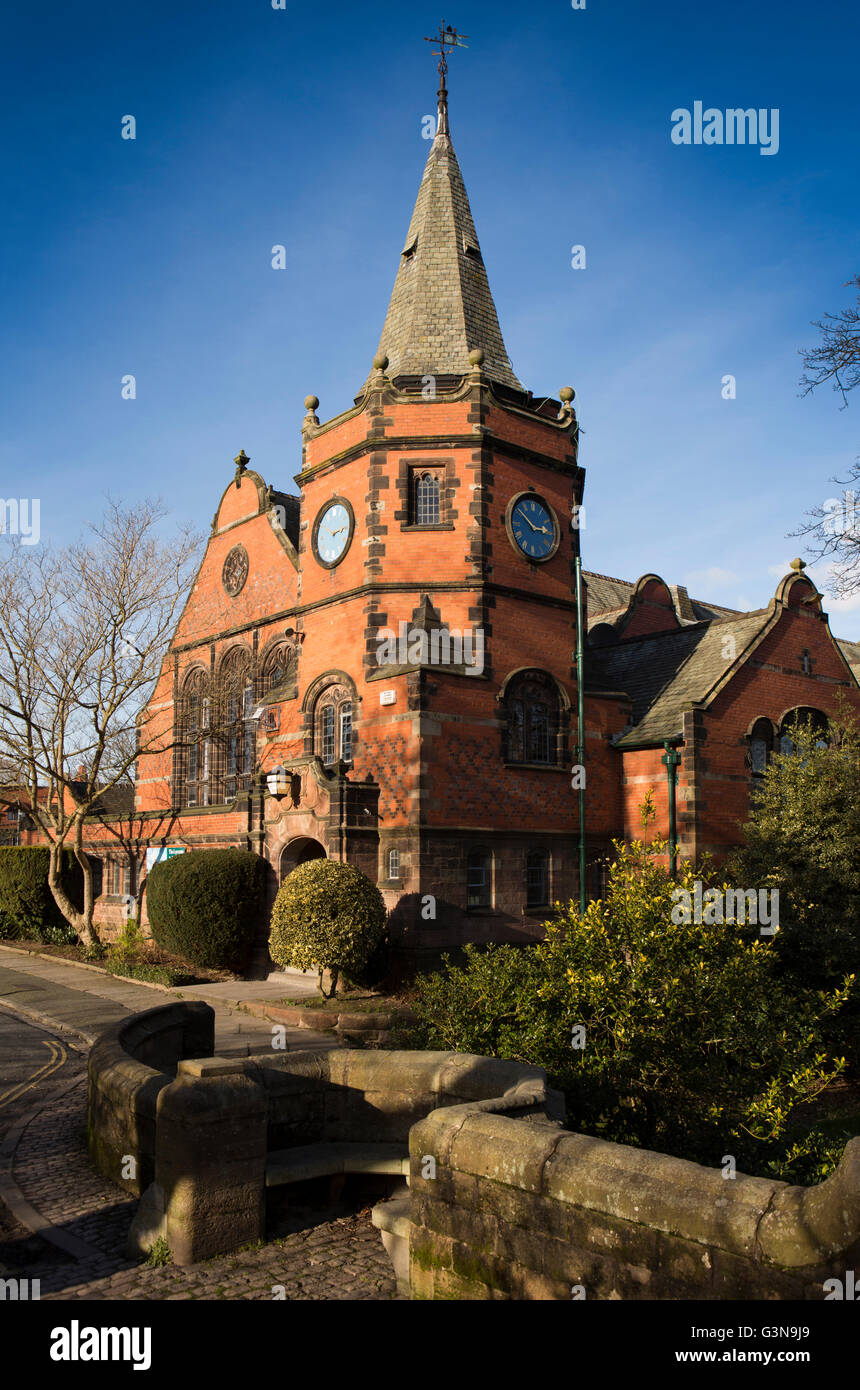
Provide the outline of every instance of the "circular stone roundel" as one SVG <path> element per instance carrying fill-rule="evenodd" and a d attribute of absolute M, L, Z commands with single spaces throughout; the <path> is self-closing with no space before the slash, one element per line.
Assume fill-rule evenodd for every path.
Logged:
<path fill-rule="evenodd" d="M 249 567 L 249 560 L 247 552 L 243 546 L 239 545 L 233 548 L 228 554 L 224 563 L 222 574 L 222 581 L 224 588 L 229 596 L 236 597 L 242 590 L 248 577 Z"/>

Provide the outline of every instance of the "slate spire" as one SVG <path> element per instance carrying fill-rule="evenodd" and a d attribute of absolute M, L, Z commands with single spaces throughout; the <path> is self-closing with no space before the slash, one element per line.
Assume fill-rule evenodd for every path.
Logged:
<path fill-rule="evenodd" d="M 450 137 L 447 92 L 444 75 L 438 97 L 438 127 L 425 169 L 405 243 L 379 347 L 389 360 L 387 374 L 391 378 L 462 375 L 470 371 L 469 353 L 476 348 L 484 351 L 483 373 L 492 381 L 522 391 L 523 387 L 513 372 L 505 347 L 462 175 Z"/>

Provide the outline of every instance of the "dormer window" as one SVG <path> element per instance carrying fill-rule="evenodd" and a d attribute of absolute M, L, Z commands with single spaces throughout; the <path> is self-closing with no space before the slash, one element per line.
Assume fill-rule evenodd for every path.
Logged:
<path fill-rule="evenodd" d="M 475 241 L 471 240 L 468 236 L 464 235 L 463 242 L 463 250 L 465 255 L 479 262 L 483 261 L 480 249 Z"/>
<path fill-rule="evenodd" d="M 404 261 L 408 261 L 414 258 L 417 250 L 418 240 L 417 235 L 411 243 L 407 244 L 402 253 L 402 258 Z"/>

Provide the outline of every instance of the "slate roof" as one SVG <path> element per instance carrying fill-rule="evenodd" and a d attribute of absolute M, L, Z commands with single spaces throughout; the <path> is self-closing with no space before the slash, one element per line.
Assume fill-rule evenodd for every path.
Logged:
<path fill-rule="evenodd" d="M 91 809 L 90 815 L 130 815 L 134 813 L 135 799 L 135 788 L 131 785 L 124 783 L 99 791 Z M 85 790 L 85 783 L 72 781 L 69 786 L 70 791 L 75 800 L 81 799 Z"/>
<path fill-rule="evenodd" d="M 631 697 L 633 727 L 617 741 L 620 747 L 659 742 L 681 736 L 683 729 L 683 713 L 695 703 L 704 700 L 733 664 L 724 654 L 723 638 L 730 634 L 735 640 L 735 653 L 739 657 L 770 620 L 770 609 L 763 609 L 752 613 L 690 625 L 671 632 L 647 636 L 588 651 L 587 686 L 624 691 Z"/>
<path fill-rule="evenodd" d="M 635 586 L 633 582 L 612 578 L 583 570 L 588 592 L 588 622 L 590 628 L 598 623 L 609 622 L 626 611 Z M 674 585 L 669 587 L 674 599 L 679 618 L 688 621 L 708 621 L 714 618 L 738 615 L 736 610 L 700 600 L 691 600 L 682 586 Z"/>
<path fill-rule="evenodd" d="M 837 645 L 840 649 L 845 657 L 855 676 L 860 680 L 860 643 L 844 640 L 837 639 Z"/>
<path fill-rule="evenodd" d="M 430 151 L 406 239 L 379 346 L 389 359 L 388 375 L 392 379 L 455 376 L 459 378 L 470 371 L 469 352 L 479 347 L 486 353 L 482 371 L 493 382 L 522 391 L 506 351 L 461 171 L 453 148 L 448 127 L 447 100 L 440 102 L 438 131 Z"/>

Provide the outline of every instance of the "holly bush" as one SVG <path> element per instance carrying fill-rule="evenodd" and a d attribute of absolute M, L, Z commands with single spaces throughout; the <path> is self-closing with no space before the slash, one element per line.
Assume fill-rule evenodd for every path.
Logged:
<path fill-rule="evenodd" d="M 772 938 L 761 939 L 757 927 L 675 920 L 679 888 L 693 895 L 695 882 L 711 871 L 680 863 L 675 883 L 660 862 L 666 844 L 617 843 L 604 900 L 591 902 L 582 917 L 576 905 L 558 905 L 542 942 L 533 946 L 465 947 L 466 964 L 419 980 L 417 1010 L 421 1045 L 523 1061 L 542 1066 L 566 1095 L 570 1121 L 577 1130 L 615 1141 L 659 1150 L 717 1167 L 731 1154 L 740 1170 L 784 1176 L 795 1182 L 820 1177 L 837 1163 L 847 1135 L 830 1139 L 797 1124 L 797 1115 L 845 1069 L 844 1059 L 827 1052 L 820 1043 L 823 1022 L 841 1011 L 854 988 L 853 976 L 827 991 L 802 988 L 782 976 Z"/>

